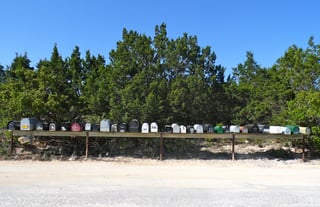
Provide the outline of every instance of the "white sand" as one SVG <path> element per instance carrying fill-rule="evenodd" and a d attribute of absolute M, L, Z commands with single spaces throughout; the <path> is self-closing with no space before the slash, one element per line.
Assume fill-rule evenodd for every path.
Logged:
<path fill-rule="evenodd" d="M 241 160 L 237 161 L 225 160 L 159 160 L 123 158 L 117 158 L 106 158 L 99 161 L 50 161 L 46 162 L 34 161 L 0 161 L 0 206 L 122 206 L 201 206 L 205 205 L 212 206 L 318 206 L 320 202 L 320 161 L 309 161 L 304 163 L 299 160 L 278 161 L 274 160 Z M 271 200 L 276 203 L 269 205 Z"/>

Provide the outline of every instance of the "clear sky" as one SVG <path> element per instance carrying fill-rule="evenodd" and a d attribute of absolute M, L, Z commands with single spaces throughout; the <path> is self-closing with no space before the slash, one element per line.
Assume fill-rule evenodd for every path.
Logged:
<path fill-rule="evenodd" d="M 200 47 L 211 46 L 217 57 L 216 63 L 228 68 L 226 73 L 230 73 L 232 68 L 245 61 L 246 50 L 253 52 L 257 63 L 264 67 L 270 67 L 282 56 L 289 46 L 295 44 L 300 47 L 306 47 L 310 36 L 314 36 L 316 45 L 320 43 L 320 0 L 164 0 L 158 1 L 144 0 L 13 0 L 0 0 L 0 64 L 4 66 L 10 65 L 16 54 L 27 53 L 33 67 L 42 59 L 49 59 L 55 42 L 63 58 L 69 57 L 77 44 L 80 48 L 83 55 L 87 49 L 94 55 L 102 54 L 108 61 L 109 52 L 116 47 L 116 42 L 122 39 L 122 32 L 123 28 L 141 33 L 154 37 L 154 27 L 162 23 L 166 23 L 169 38 L 176 38 L 182 36 L 184 32 L 197 36 Z"/>

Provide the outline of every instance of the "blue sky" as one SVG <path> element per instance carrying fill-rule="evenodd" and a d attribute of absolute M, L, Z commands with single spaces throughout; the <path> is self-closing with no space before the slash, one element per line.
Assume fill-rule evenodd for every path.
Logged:
<path fill-rule="evenodd" d="M 115 1 L 101 0 L 1 0 L 0 5 L 0 64 L 4 66 L 10 65 L 16 54 L 22 54 L 26 52 L 34 67 L 41 59 L 50 58 L 53 47 L 56 42 L 61 55 L 65 58 L 70 56 L 75 46 L 79 46 L 83 55 L 87 49 L 94 55 L 102 54 L 108 61 L 108 55 L 111 50 L 116 48 L 116 42 L 122 39 L 122 32 L 123 28 L 145 34 L 154 37 L 154 26 L 166 23 L 169 38 L 181 37 L 184 32 L 198 37 L 198 42 L 201 47 L 211 46 L 217 57 L 216 63 L 227 68 L 227 73 L 231 73 L 232 68 L 245 61 L 246 51 L 252 51 L 257 62 L 263 67 L 270 67 L 282 56 L 289 46 L 295 44 L 300 47 L 306 47 L 310 36 L 314 36 L 316 44 L 320 43 L 320 1 L 316 0 L 193 0 L 163 0 L 159 1 L 145 0 L 119 0 Z"/>

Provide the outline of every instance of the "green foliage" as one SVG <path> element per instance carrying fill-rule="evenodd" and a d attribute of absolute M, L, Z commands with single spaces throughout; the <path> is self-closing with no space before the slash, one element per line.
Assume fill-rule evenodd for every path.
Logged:
<path fill-rule="evenodd" d="M 312 137 L 313 144 L 315 148 L 319 151 L 320 149 L 320 126 L 315 126 L 311 128 L 312 134 L 311 139 Z"/>
<path fill-rule="evenodd" d="M 50 59 L 40 60 L 35 69 L 31 65 L 27 54 L 21 55 L 16 55 L 11 65 L 5 69 L 0 64 L 0 113 L 1 127 L 6 127 L 9 120 L 19 120 L 23 117 L 36 117 L 41 120 L 61 122 L 66 121 L 88 121 L 97 123 L 103 118 L 109 118 L 116 122 L 128 122 L 135 117 L 141 122 L 151 122 L 156 121 L 161 127 L 175 122 L 182 124 L 206 123 L 217 124 L 240 124 L 257 123 L 282 125 L 291 124 L 306 126 L 318 126 L 320 118 L 320 77 L 320 45 L 315 44 L 312 36 L 306 49 L 290 46 L 271 68 L 263 68 L 255 61 L 253 52 L 247 52 L 245 61 L 234 68 L 231 76 L 225 79 L 225 67 L 216 64 L 216 55 L 210 46 L 201 47 L 198 43 L 197 37 L 185 33 L 175 39 L 170 39 L 167 35 L 167 28 L 165 24 L 156 25 L 154 37 L 150 37 L 140 33 L 123 29 L 121 40 L 117 42 L 116 48 L 109 53 L 109 62 L 101 55 L 93 56 L 88 50 L 83 58 L 77 45 L 68 58 L 62 58 L 55 44 Z"/>
<path fill-rule="evenodd" d="M 9 156 L 10 152 L 10 132 L 6 131 L 0 130 L 0 157 L 7 158 L 5 157 Z"/>

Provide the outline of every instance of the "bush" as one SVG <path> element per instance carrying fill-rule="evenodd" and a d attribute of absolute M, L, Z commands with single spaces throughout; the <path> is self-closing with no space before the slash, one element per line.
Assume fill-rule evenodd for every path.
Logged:
<path fill-rule="evenodd" d="M 0 157 L 5 157 L 9 155 L 10 142 L 8 137 L 9 137 L 4 131 L 0 131 Z"/>

